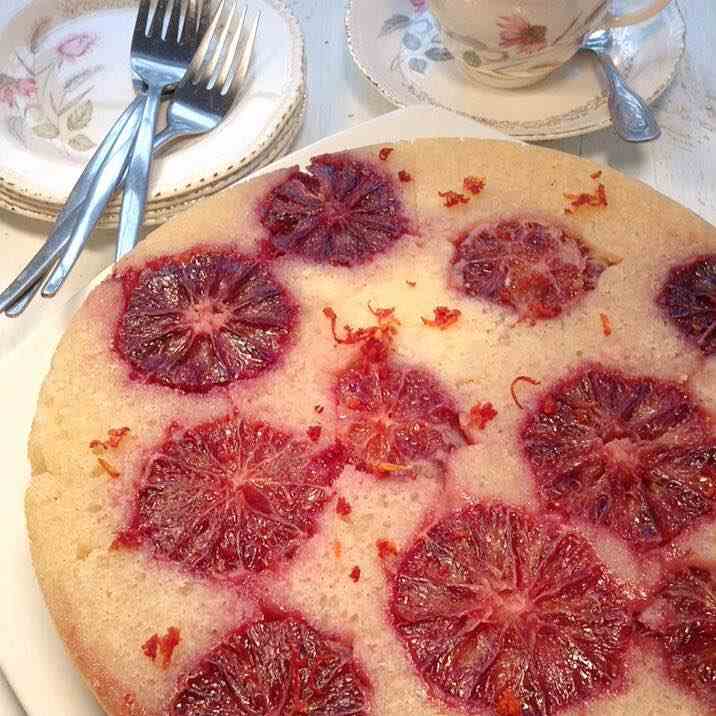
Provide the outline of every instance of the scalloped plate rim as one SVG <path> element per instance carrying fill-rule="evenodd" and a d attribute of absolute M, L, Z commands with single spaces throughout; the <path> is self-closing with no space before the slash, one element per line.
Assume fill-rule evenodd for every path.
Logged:
<path fill-rule="evenodd" d="M 291 120 L 305 92 L 305 41 L 299 21 L 289 8 L 285 0 L 255 0 L 260 3 L 270 6 L 285 23 L 291 42 L 286 48 L 287 60 L 292 72 L 284 84 L 284 92 L 270 120 L 264 125 L 270 128 L 258 137 L 242 156 L 231 162 L 222 163 L 206 177 L 200 176 L 195 177 L 188 188 L 185 184 L 181 189 L 162 188 L 160 192 L 162 200 L 177 198 L 181 200 L 198 188 L 230 176 L 252 162 L 269 148 L 285 128 L 287 122 Z M 10 166 L 3 166 L 0 172 L 0 187 L 23 199 L 29 205 L 36 203 L 62 205 L 72 186 L 63 187 L 52 194 L 42 190 L 33 189 L 31 180 L 25 175 Z M 0 32 L 24 10 L 39 0 L 17 0 L 8 7 L 0 8 Z M 123 0 L 122 7 L 133 4 L 134 0 Z M 156 196 L 150 194 L 149 205 Z"/>

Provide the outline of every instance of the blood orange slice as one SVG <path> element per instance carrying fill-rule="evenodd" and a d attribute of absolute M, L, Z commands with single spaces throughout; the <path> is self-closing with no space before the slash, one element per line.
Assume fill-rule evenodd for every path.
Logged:
<path fill-rule="evenodd" d="M 190 392 L 205 392 L 218 385 L 224 385 L 236 380 L 254 377 L 275 365 L 289 337 L 296 315 L 296 306 L 263 262 L 233 254 L 204 253 L 165 258 L 152 262 L 141 271 L 129 270 L 122 276 L 127 302 L 117 329 L 116 346 L 120 354 L 129 362 L 137 378 Z"/>
<path fill-rule="evenodd" d="M 226 637 L 222 643 L 201 659 L 192 672 L 180 678 L 178 692 L 173 700 L 170 713 L 174 716 L 305 716 L 360 716 L 369 712 L 370 686 L 353 657 L 350 647 L 312 628 L 299 617 L 269 616 L 261 620 L 244 625 Z"/>
<path fill-rule="evenodd" d="M 350 266 L 366 263 L 376 255 L 389 249 L 394 242 L 408 232 L 408 221 L 398 193 L 392 181 L 370 163 L 343 155 L 321 155 L 313 159 L 306 173 L 297 170 L 291 177 L 272 191 L 261 207 L 261 221 L 269 233 L 272 244 L 281 251 L 298 254 L 314 262 Z"/>
<path fill-rule="evenodd" d="M 442 475 L 447 457 L 452 450 L 466 443 L 455 404 L 445 389 L 428 371 L 399 364 L 391 356 L 389 351 L 381 350 L 372 351 L 369 344 L 358 359 L 339 375 L 336 387 L 339 440 L 348 448 L 348 458 L 358 469 L 383 477 L 402 477 L 423 474 Z"/>
<path fill-rule="evenodd" d="M 525 714 L 552 714 L 594 698 L 619 685 L 632 632 L 630 611 L 624 595 L 584 538 L 562 531 L 545 520 L 500 504 L 477 504 L 446 516 L 409 547 L 401 559 L 394 578 L 390 607 L 395 627 L 416 668 L 431 690 L 446 702 L 471 709 L 488 707 L 502 716 Z"/>
<path fill-rule="evenodd" d="M 259 572 L 292 555 L 314 532 L 315 520 L 330 497 L 329 489 L 344 465 L 342 451 L 336 447 L 318 452 L 309 441 L 298 440 L 267 425 L 232 416 L 205 424 L 169 438 L 150 460 L 136 494 L 129 526 L 117 539 L 117 547 L 147 544 L 155 557 L 179 563 L 186 568 L 201 575 L 228 576 L 242 569 Z"/>
<path fill-rule="evenodd" d="M 716 497 L 716 441 L 705 415 L 686 390 L 678 384 L 637 375 L 629 375 L 597 365 L 583 368 L 548 391 L 537 410 L 528 417 L 521 435 L 526 456 L 537 482 L 540 497 L 549 508 L 609 528 L 637 550 L 649 549 L 672 540 L 702 517 L 713 514 Z"/>
<path fill-rule="evenodd" d="M 656 301 L 667 317 L 688 340 L 692 342 L 707 356 L 716 355 L 716 255 L 707 255 L 696 259 L 686 264 L 672 268 Z"/>
<path fill-rule="evenodd" d="M 712 710 L 716 711 L 716 570 L 702 566 L 688 565 L 671 570 L 662 584 L 655 592 L 647 608 L 651 615 L 647 629 L 658 641 L 667 664 L 668 673 L 675 682 L 704 701 Z"/>
<path fill-rule="evenodd" d="M 535 220 L 519 219 L 505 219 L 494 223 L 480 224 L 457 240 L 451 268 L 450 283 L 469 296 L 489 301 L 507 308 L 517 314 L 519 318 L 533 321 L 556 318 L 596 287 L 600 275 L 606 267 L 581 240 L 558 225 Z"/>

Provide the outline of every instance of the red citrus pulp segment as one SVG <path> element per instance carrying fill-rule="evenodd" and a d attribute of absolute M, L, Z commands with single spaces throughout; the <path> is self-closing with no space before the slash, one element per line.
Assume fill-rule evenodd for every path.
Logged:
<path fill-rule="evenodd" d="M 228 576 L 242 569 L 259 572 L 292 555 L 314 532 L 315 520 L 331 496 L 330 487 L 344 465 L 342 451 L 335 446 L 319 452 L 308 440 L 298 440 L 267 425 L 232 416 L 210 423 L 204 424 L 173 436 L 160 446 L 149 462 L 137 489 L 128 528 L 117 537 L 116 547 L 148 544 L 155 557 L 179 563 L 187 569 L 201 575 Z"/>
<path fill-rule="evenodd" d="M 581 369 L 549 390 L 536 410 L 528 416 L 521 433 L 524 451 L 537 483 L 540 496 L 546 506 L 567 516 L 581 518 L 611 530 L 639 551 L 669 542 L 700 518 L 713 514 L 716 495 L 716 440 L 705 413 L 681 385 L 638 375 L 629 375 L 597 365 Z"/>
<path fill-rule="evenodd" d="M 632 634 L 630 609 L 622 589 L 609 575 L 590 545 L 578 535 L 560 530 L 548 521 L 500 504 L 476 504 L 446 516 L 413 543 L 401 557 L 394 579 L 390 607 L 395 627 L 416 668 L 433 693 L 450 704 L 505 714 L 555 714 L 568 706 L 581 704 L 620 687 L 625 656 Z M 518 710 L 505 710 L 510 704 Z"/>
<path fill-rule="evenodd" d="M 256 376 L 274 365 L 285 347 L 295 320 L 296 306 L 263 262 L 233 254 L 213 253 L 198 253 L 153 261 L 140 271 L 129 270 L 122 276 L 126 304 L 117 328 L 115 347 L 132 367 L 135 377 L 190 392 L 206 392 L 213 387 Z"/>

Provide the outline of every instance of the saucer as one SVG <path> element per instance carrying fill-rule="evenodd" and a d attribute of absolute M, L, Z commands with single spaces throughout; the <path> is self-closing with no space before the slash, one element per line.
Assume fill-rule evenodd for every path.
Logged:
<path fill-rule="evenodd" d="M 25 214 L 27 207 L 36 207 L 38 219 L 52 208 L 62 205 L 98 143 L 134 96 L 129 58 L 130 42 L 136 16 L 137 0 L 5 0 L 0 6 L 0 142 L 4 153 L 0 175 L 1 203 Z M 304 97 L 304 43 L 299 24 L 282 0 L 250 0 L 250 12 L 261 11 L 262 17 L 246 91 L 218 128 L 205 135 L 179 142 L 153 164 L 148 203 L 149 214 L 155 202 L 183 202 L 189 193 L 204 192 L 206 186 L 235 176 L 265 157 L 295 117 Z"/>
<path fill-rule="evenodd" d="M 596 59 L 581 52 L 539 84 L 516 90 L 499 89 L 469 82 L 452 56 L 441 43 L 438 23 L 426 8 L 426 0 L 384 0 L 378 12 L 374 0 L 349 0 L 346 18 L 346 30 L 351 53 L 358 67 L 383 95 L 395 105 L 432 104 L 460 112 L 509 135 L 527 141 L 538 141 L 582 135 L 611 125 L 607 101 L 606 84 Z M 648 102 L 655 100 L 666 88 L 673 78 L 684 50 L 686 27 L 678 5 L 676 0 L 654 19 L 642 24 L 613 30 L 614 44 L 612 57 L 617 67 L 633 88 Z"/>

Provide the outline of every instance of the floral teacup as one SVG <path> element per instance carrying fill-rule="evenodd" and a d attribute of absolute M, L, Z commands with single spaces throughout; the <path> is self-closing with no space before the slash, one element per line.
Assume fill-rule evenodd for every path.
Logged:
<path fill-rule="evenodd" d="M 518 88 L 536 83 L 566 62 L 575 54 L 584 35 L 596 30 L 633 24 L 649 19 L 666 7 L 671 0 L 653 0 L 647 9 L 627 14 L 618 15 L 611 12 L 609 0 L 430 0 L 430 9 L 441 25 L 443 42 L 463 68 L 468 77 L 482 83 L 501 88 Z"/>

